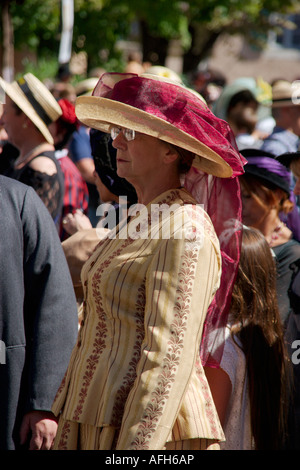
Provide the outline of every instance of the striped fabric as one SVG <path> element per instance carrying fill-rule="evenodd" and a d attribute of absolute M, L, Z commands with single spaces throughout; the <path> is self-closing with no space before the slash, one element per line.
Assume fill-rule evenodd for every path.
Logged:
<path fill-rule="evenodd" d="M 77 344 L 73 351 L 68 370 L 54 402 L 53 411 L 57 415 L 62 411 L 55 448 L 69 448 L 68 443 L 72 441 L 72 423 L 79 423 L 97 428 L 106 435 L 117 432 L 114 445 L 116 449 L 164 449 L 167 442 L 178 442 L 193 439 L 223 440 L 224 436 L 204 373 L 199 360 L 199 348 L 206 311 L 219 285 L 221 268 L 219 245 L 209 218 L 185 190 L 172 190 L 164 194 L 132 219 L 138 227 L 140 237 L 126 237 L 129 227 L 125 225 L 119 228 L 116 238 L 102 240 L 82 270 L 82 280 L 85 293 L 83 324 L 80 329 Z M 165 222 L 150 210 L 155 204 L 176 208 Z M 113 439 L 105 439 L 103 434 L 103 449 L 111 448 Z M 170 223 L 170 237 L 158 237 L 164 233 L 166 223 Z M 151 232 L 152 237 L 144 236 L 145 231 Z"/>

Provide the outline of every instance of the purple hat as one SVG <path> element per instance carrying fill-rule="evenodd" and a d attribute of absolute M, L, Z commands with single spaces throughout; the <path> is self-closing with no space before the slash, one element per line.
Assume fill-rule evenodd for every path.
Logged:
<path fill-rule="evenodd" d="M 263 180 L 268 184 L 279 188 L 285 191 L 290 196 L 290 173 L 288 169 L 270 153 L 263 150 L 250 148 L 239 151 L 247 160 L 247 164 L 245 167 L 245 173 L 254 176 Z"/>

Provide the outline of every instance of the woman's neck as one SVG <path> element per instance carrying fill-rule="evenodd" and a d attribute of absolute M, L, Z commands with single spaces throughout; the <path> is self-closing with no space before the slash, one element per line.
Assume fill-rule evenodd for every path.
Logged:
<path fill-rule="evenodd" d="M 26 141 L 20 150 L 20 154 L 16 161 L 15 162 L 15 167 L 21 168 L 23 166 L 27 163 L 33 158 L 40 153 L 49 150 L 53 150 L 53 146 L 49 143 L 47 141 L 41 140 L 35 140 L 31 141 Z"/>
<path fill-rule="evenodd" d="M 157 197 L 168 190 L 169 190 L 181 187 L 180 180 L 177 176 L 175 178 L 171 178 L 165 181 L 157 182 L 155 184 L 142 186 L 143 185 L 136 185 L 136 186 L 132 183 L 135 188 L 137 195 L 139 204 L 147 205 L 148 204 Z"/>

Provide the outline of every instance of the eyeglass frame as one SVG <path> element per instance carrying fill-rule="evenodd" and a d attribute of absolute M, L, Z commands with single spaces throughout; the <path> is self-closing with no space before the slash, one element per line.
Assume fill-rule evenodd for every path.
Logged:
<path fill-rule="evenodd" d="M 111 127 L 110 132 L 112 140 L 115 140 L 118 136 L 121 132 L 122 133 L 126 141 L 129 142 L 135 139 L 136 135 L 136 134 L 135 130 L 127 128 L 121 128 L 116 126 L 112 126 L 114 127 Z M 128 134 L 129 132 L 130 136 L 128 136 Z"/>

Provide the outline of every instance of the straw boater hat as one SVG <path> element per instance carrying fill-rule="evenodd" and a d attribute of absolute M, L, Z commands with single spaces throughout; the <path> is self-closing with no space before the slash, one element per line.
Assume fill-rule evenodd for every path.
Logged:
<path fill-rule="evenodd" d="M 292 83 L 288 81 L 284 80 L 279 80 L 274 83 L 272 90 L 272 107 L 276 108 L 285 106 L 300 105 L 300 82 L 296 81 Z"/>
<path fill-rule="evenodd" d="M 35 125 L 49 143 L 53 144 L 53 138 L 48 129 L 49 124 L 57 120 L 62 115 L 62 111 L 59 105 L 47 87 L 36 77 L 30 73 L 26 73 L 20 80 L 9 83 L 5 81 L 0 77 L 0 85 L 4 91 Z"/>
<path fill-rule="evenodd" d="M 152 136 L 189 151 L 194 155 L 192 165 L 206 173 L 225 178 L 231 177 L 236 168 L 240 168 L 242 158 L 238 152 L 232 132 L 228 124 L 215 117 L 206 105 L 185 87 L 173 82 L 154 75 L 143 75 L 106 73 L 101 76 L 91 96 L 78 97 L 76 101 L 76 114 L 79 120 L 89 127 L 109 133 L 112 126 L 127 128 Z"/>

